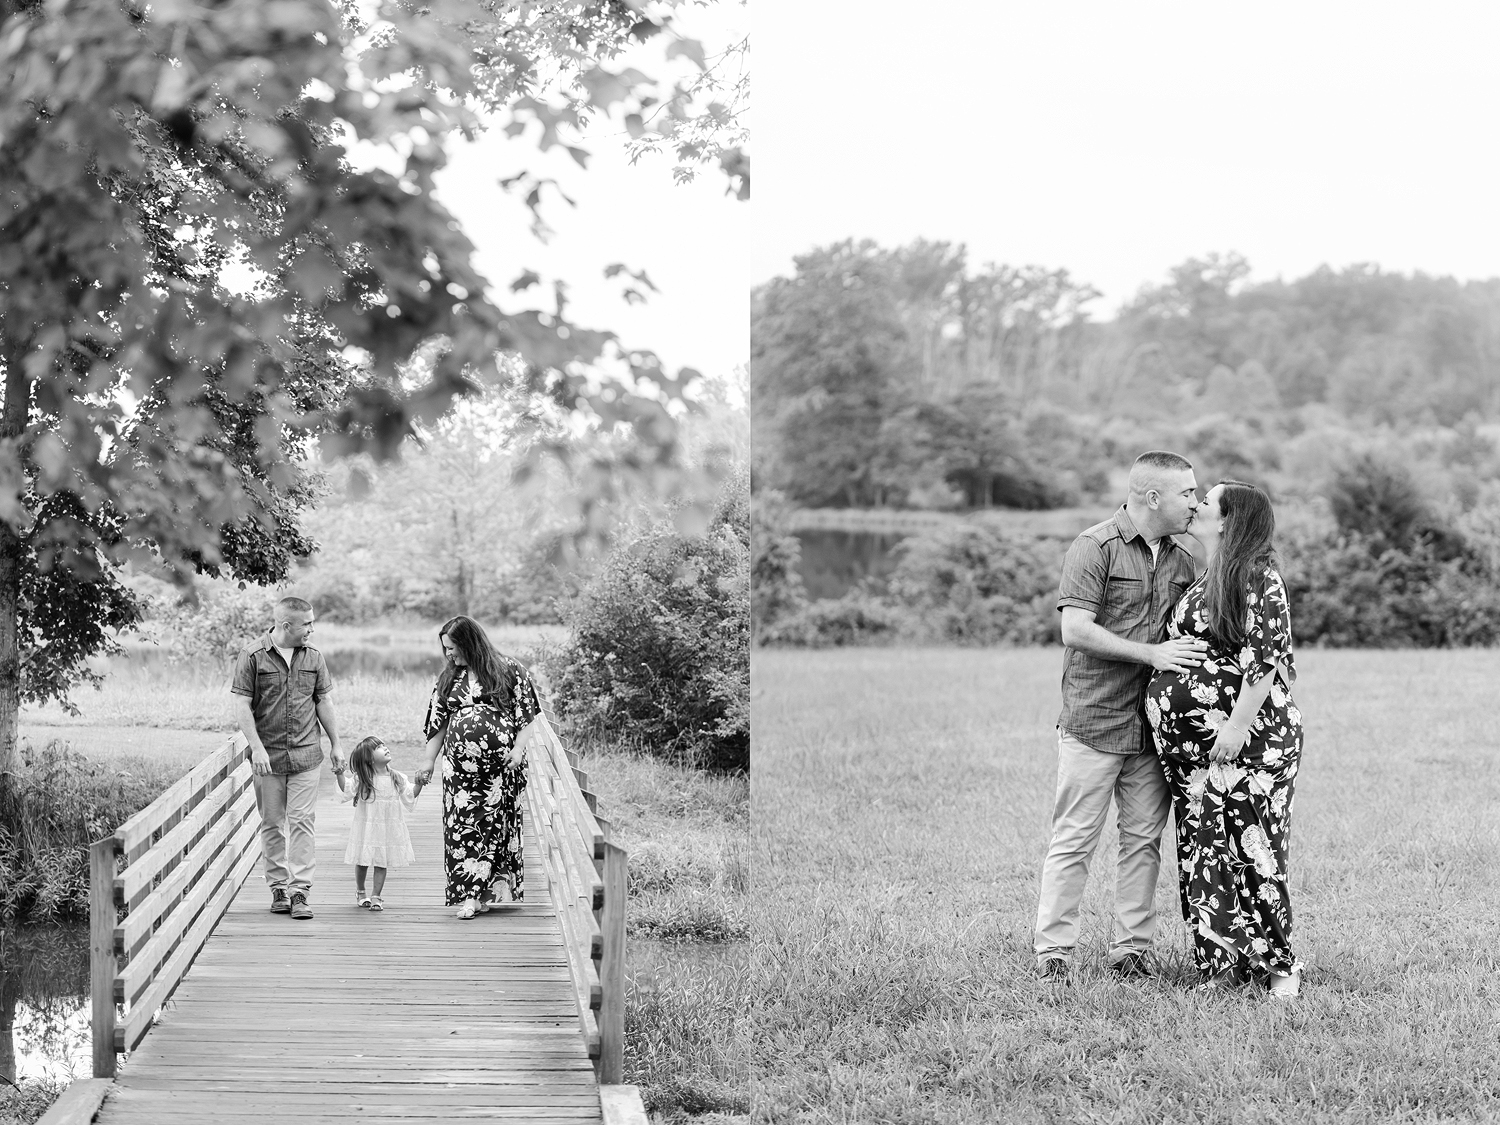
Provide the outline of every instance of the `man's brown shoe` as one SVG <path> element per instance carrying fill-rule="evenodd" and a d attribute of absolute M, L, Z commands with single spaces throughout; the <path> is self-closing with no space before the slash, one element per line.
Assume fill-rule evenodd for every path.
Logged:
<path fill-rule="evenodd" d="M 1111 965 L 1111 970 L 1119 977 L 1127 979 L 1143 979 L 1153 977 L 1154 973 L 1144 956 L 1138 953 L 1131 952 L 1125 954 L 1122 958 Z"/>
<path fill-rule="evenodd" d="M 283 914 L 291 912 L 291 907 L 286 892 L 283 888 L 277 887 L 272 890 L 272 902 L 270 908 L 271 913 Z"/>
<path fill-rule="evenodd" d="M 1040 961 L 1037 967 L 1037 976 L 1046 983 L 1067 984 L 1069 977 L 1069 966 L 1066 959 L 1054 957 Z"/>
<path fill-rule="evenodd" d="M 291 897 L 290 912 L 293 919 L 310 919 L 315 915 L 307 902 L 305 895 L 301 892 L 296 892 Z"/>

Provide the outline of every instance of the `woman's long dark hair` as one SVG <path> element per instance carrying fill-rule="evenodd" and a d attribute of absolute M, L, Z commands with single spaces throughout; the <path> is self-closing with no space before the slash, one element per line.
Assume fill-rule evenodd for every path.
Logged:
<path fill-rule="evenodd" d="M 1269 496 L 1257 486 L 1240 481 L 1226 479 L 1218 482 L 1223 488 L 1218 502 L 1223 524 L 1222 538 L 1205 574 L 1205 606 L 1210 634 L 1220 647 L 1235 648 L 1243 644 L 1246 630 L 1247 592 L 1255 572 L 1276 562 L 1273 540 L 1275 520 Z"/>
<path fill-rule="evenodd" d="M 460 615 L 451 619 L 440 628 L 439 637 L 448 637 L 475 675 L 483 693 L 494 697 L 497 704 L 508 707 L 513 702 L 514 674 L 508 662 L 504 660 L 490 642 L 481 626 L 471 618 Z M 440 675 L 438 685 L 438 699 L 445 698 L 459 673 L 459 666 L 449 658 Z"/>

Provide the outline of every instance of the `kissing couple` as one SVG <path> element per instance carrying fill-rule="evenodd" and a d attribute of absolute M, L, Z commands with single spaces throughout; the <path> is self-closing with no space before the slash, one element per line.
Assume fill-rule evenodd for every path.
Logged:
<path fill-rule="evenodd" d="M 1130 470 L 1127 501 L 1111 518 L 1080 533 L 1064 559 L 1058 599 L 1065 652 L 1058 738 L 1058 774 L 1050 842 L 1042 870 L 1034 946 L 1040 978 L 1057 984 L 1068 981 L 1077 941 L 1078 917 L 1089 869 L 1113 796 L 1119 828 L 1115 917 L 1108 958 L 1110 969 L 1122 979 L 1156 976 L 1149 954 L 1158 926 L 1154 898 L 1168 813 L 1175 818 L 1180 906 L 1192 939 L 1200 989 L 1213 990 L 1262 985 L 1276 999 L 1297 996 L 1303 966 L 1293 953 L 1287 863 L 1293 787 L 1303 742 L 1301 716 L 1290 695 L 1295 676 L 1288 600 L 1273 547 L 1274 515 L 1267 493 L 1249 483 L 1224 479 L 1200 495 L 1192 464 L 1174 452 L 1152 451 L 1137 457 Z M 1191 551 L 1173 537 L 1186 534 L 1199 541 L 1208 560 L 1200 574 Z"/>

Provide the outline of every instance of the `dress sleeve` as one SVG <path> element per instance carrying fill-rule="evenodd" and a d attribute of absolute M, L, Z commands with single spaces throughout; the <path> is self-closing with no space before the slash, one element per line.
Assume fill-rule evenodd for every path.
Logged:
<path fill-rule="evenodd" d="M 415 786 L 413 780 L 406 775 L 396 770 L 389 770 L 393 782 L 396 794 L 402 806 L 409 811 L 414 808 L 415 792 Z"/>
<path fill-rule="evenodd" d="M 439 697 L 440 680 L 435 682 L 429 701 L 423 727 L 425 739 L 431 739 L 442 730 L 448 720 L 449 702 L 447 697 Z"/>
<path fill-rule="evenodd" d="M 540 713 L 541 709 L 534 685 L 527 672 L 519 664 L 515 665 L 516 677 L 513 693 L 516 711 L 517 729 L 523 729 Z"/>
<path fill-rule="evenodd" d="M 1245 641 L 1239 655 L 1238 664 L 1242 674 L 1248 676 L 1251 683 L 1257 682 L 1278 664 L 1289 665 L 1292 652 L 1292 635 L 1288 596 L 1281 576 L 1274 569 L 1266 568 L 1247 592 Z"/>
<path fill-rule="evenodd" d="M 1064 560 L 1056 608 L 1075 607 L 1098 613 L 1101 608 L 1108 572 L 1108 563 L 1102 546 L 1090 536 L 1081 535 L 1070 545 Z"/>

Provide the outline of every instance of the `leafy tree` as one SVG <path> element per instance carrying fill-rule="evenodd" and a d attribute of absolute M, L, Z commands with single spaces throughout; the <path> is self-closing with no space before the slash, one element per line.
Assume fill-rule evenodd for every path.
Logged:
<path fill-rule="evenodd" d="M 492 391 L 468 400 L 404 445 L 399 460 L 383 465 L 360 463 L 333 475 L 329 497 L 304 521 L 323 549 L 300 576 L 305 586 L 320 590 L 349 617 L 414 608 L 413 598 L 423 598 L 422 608 L 440 616 L 462 613 L 488 619 L 507 615 L 508 601 L 526 568 L 544 566 L 536 557 L 538 545 L 550 545 L 575 528 L 575 514 L 562 499 L 573 483 L 543 468 L 525 488 L 515 484 L 515 474 L 538 435 L 527 432 L 528 419 L 516 398 Z M 354 471 L 368 480 L 361 495 L 349 497 L 338 481 Z"/>
<path fill-rule="evenodd" d="M 775 279 L 756 294 L 752 314 L 752 363 L 758 375 L 752 405 L 755 432 L 766 435 L 771 457 L 763 460 L 769 487 L 786 486 L 789 494 L 807 504 L 877 504 L 883 496 L 873 467 L 880 455 L 883 417 L 896 400 L 892 391 L 908 346 L 891 291 L 892 262 L 871 243 L 845 242 L 798 257 L 793 279 Z"/>
<path fill-rule="evenodd" d="M 1434 516 L 1409 468 L 1402 464 L 1367 453 L 1355 457 L 1337 471 L 1329 489 L 1329 500 L 1335 520 L 1342 531 L 1363 536 L 1379 548 L 1383 546 L 1408 547 L 1420 536 L 1432 529 Z"/>
<path fill-rule="evenodd" d="M 0 776 L 11 766 L 19 701 L 61 695 L 88 674 L 84 660 L 139 611 L 110 570 L 126 559 L 268 583 L 313 546 L 296 525 L 311 488 L 302 468 L 315 438 L 327 453 L 389 455 L 411 430 L 497 374 L 494 358 L 502 349 L 524 356 L 528 388 L 606 428 L 630 427 L 643 437 L 639 470 L 669 479 L 678 454 L 670 403 L 692 378 L 668 375 L 650 353 L 621 354 L 610 334 L 567 323 L 563 307 L 502 312 L 470 264 L 471 245 L 431 192 L 448 136 L 479 127 L 471 102 L 503 110 L 505 129 L 550 148 L 581 113 L 628 109 L 651 96 L 644 75 L 608 72 L 597 60 L 661 23 L 617 3 L 481 7 L 455 0 L 383 4 L 370 25 L 322 0 L 265 4 L 257 1 L 0 0 L 0 544 Z M 349 142 L 390 145 L 406 155 L 400 172 L 355 169 L 345 157 Z M 654 388 L 647 394 L 584 370 L 604 359 Z M 228 290 L 219 278 L 230 261 L 247 264 L 258 280 L 248 293 Z M 562 73 L 568 101 L 561 111 L 543 95 L 549 74 Z M 404 365 L 422 344 L 430 349 L 416 381 Z"/>

